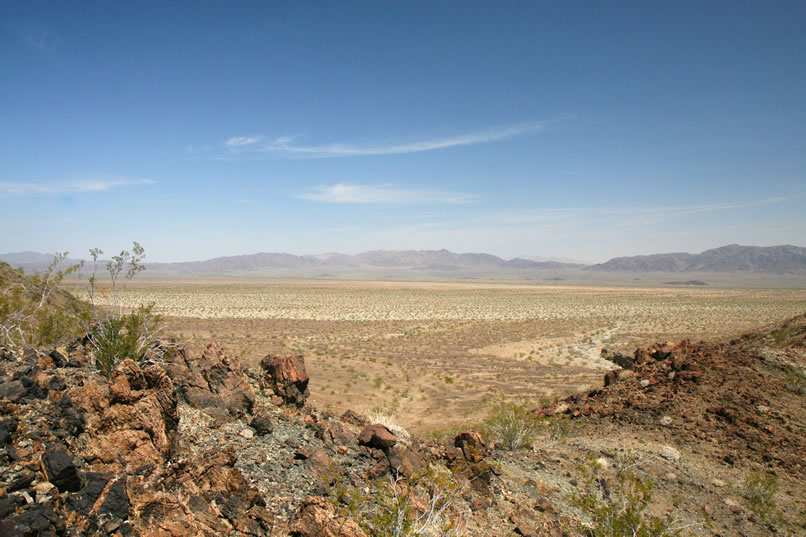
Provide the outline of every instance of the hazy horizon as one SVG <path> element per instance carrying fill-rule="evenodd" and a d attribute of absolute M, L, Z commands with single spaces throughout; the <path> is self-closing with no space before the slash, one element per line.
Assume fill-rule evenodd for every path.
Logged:
<path fill-rule="evenodd" d="M 799 243 L 806 234 L 806 106 L 806 4 L 636 3 L 579 4 L 523 2 L 283 4 L 201 2 L 193 5 L 62 3 L 43 2 L 0 5 L 0 57 L 4 66 L 0 159 L 0 209 L 4 228 L 0 251 L 68 251 L 80 258 L 93 246 L 115 253 L 139 240 L 150 262 L 190 261 L 257 252 L 316 253 L 415 249 L 489 253 L 504 258 L 573 258 L 596 264 L 618 256 L 701 251 L 729 244 L 768 246 Z"/>

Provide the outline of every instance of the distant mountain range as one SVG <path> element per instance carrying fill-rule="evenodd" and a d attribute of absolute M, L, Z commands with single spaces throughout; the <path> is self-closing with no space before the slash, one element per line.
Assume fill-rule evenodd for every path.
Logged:
<path fill-rule="evenodd" d="M 300 256 L 284 253 L 263 253 L 222 257 L 201 261 L 173 263 L 147 263 L 148 273 L 181 275 L 254 274 L 275 272 L 312 274 L 333 271 L 410 271 L 426 273 L 493 272 L 519 272 L 549 270 L 557 271 L 576 270 L 611 272 L 739 272 L 782 274 L 806 274 L 806 248 L 788 245 L 767 247 L 730 245 L 705 251 L 699 254 L 675 253 L 615 258 L 601 264 L 589 265 L 551 261 L 538 261 L 521 258 L 505 259 L 485 253 L 456 253 L 445 250 L 375 250 L 353 255 L 334 253 Z M 52 259 L 52 255 L 33 252 L 0 254 L 0 260 L 30 272 L 44 269 Z"/>
<path fill-rule="evenodd" d="M 614 258 L 604 263 L 588 266 L 587 270 L 615 272 L 742 272 L 784 274 L 806 272 L 806 248 L 789 245 L 766 247 L 743 246 L 734 244 L 704 251 L 700 254 L 678 253 L 661 254 Z"/>

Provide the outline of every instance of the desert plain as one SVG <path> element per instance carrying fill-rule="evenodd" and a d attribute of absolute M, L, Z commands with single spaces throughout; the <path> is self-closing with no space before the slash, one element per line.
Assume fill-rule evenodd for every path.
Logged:
<path fill-rule="evenodd" d="M 399 424 L 419 434 L 440 434 L 482 419 L 490 406 L 501 399 L 545 400 L 600 385 L 604 373 L 615 366 L 601 357 L 601 348 L 629 354 L 638 346 L 682 339 L 718 341 L 806 312 L 806 289 L 768 289 L 651 287 L 503 283 L 218 279 L 141 279 L 129 282 L 118 292 L 122 309 L 152 303 L 165 320 L 164 334 L 201 346 L 215 339 L 249 366 L 255 366 L 265 354 L 302 354 L 311 378 L 311 406 L 339 413 L 349 409 L 368 414 L 378 412 L 393 416 Z M 84 286 L 74 281 L 68 286 L 80 297 Z"/>

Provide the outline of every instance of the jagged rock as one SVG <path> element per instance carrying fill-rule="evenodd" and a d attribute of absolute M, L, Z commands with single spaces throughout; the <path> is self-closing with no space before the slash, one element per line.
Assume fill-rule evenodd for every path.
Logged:
<path fill-rule="evenodd" d="M 289 524 L 289 537 L 366 537 L 366 535 L 356 522 L 350 519 L 337 515 L 334 506 L 323 497 L 307 497 L 301 506 L 293 516 Z"/>
<path fill-rule="evenodd" d="M 422 471 L 426 468 L 427 464 L 423 456 L 414 449 L 410 447 L 403 447 L 396 445 L 388 449 L 386 453 L 389 462 L 389 466 L 395 473 L 400 474 L 407 478 L 409 478 Z"/>
<path fill-rule="evenodd" d="M 17 419 L 13 417 L 10 417 L 0 421 L 0 447 L 4 446 L 11 443 L 12 439 L 12 435 L 17 429 L 18 423 Z"/>
<path fill-rule="evenodd" d="M 381 424 L 373 424 L 365 427 L 358 436 L 358 441 L 359 445 L 366 446 L 377 449 L 386 449 L 390 448 L 396 444 L 397 440 L 394 434 L 385 426 Z"/>
<path fill-rule="evenodd" d="M 258 436 L 262 436 L 273 433 L 273 426 L 271 420 L 267 415 L 260 414 L 251 419 L 250 425 L 255 431 Z"/>
<path fill-rule="evenodd" d="M 156 537 L 230 534 L 237 531 L 251 535 L 271 535 L 271 522 L 263 500 L 258 492 L 247 484 L 242 474 L 235 466 L 236 457 L 231 450 L 211 449 L 197 454 L 181 463 L 164 474 L 157 471 L 147 477 L 133 476 L 129 481 L 134 498 L 133 510 L 139 514 L 139 535 L 146 537 Z M 176 495 L 165 491 L 177 491 Z"/>
<path fill-rule="evenodd" d="M 222 410 L 234 416 L 241 416 L 251 412 L 255 403 L 255 395 L 237 357 L 226 355 L 218 344 L 210 343 L 202 353 L 189 349 L 183 348 L 174 353 L 171 361 L 165 367 L 166 372 L 176 385 L 179 392 L 187 403 L 212 415 L 220 415 Z"/>
<path fill-rule="evenodd" d="M 175 445 L 175 439 L 179 418 L 177 408 L 176 392 L 170 380 L 162 369 L 155 365 L 149 366 L 144 373 L 133 360 L 127 359 L 118 366 L 112 376 L 112 384 L 108 389 L 109 399 L 103 397 L 104 387 L 92 384 L 72 388 L 67 392 L 70 399 L 83 411 L 89 427 L 96 433 L 89 437 L 81 453 L 84 457 L 120 467 L 130 463 L 145 464 L 160 464 L 172 455 Z"/>
<path fill-rule="evenodd" d="M 460 449 L 465 459 L 471 462 L 479 462 L 487 456 L 488 452 L 486 443 L 481 434 L 475 431 L 465 431 L 459 433 L 454 440 L 454 446 Z"/>
<path fill-rule="evenodd" d="M 81 487 L 81 482 L 72 456 L 62 447 L 56 447 L 48 452 L 43 462 L 46 470 L 49 481 L 55 485 L 61 491 L 77 492 Z"/>
<path fill-rule="evenodd" d="M 360 427 L 364 427 L 368 421 L 366 417 L 359 414 L 349 409 L 344 412 L 340 418 L 342 421 Z"/>
<path fill-rule="evenodd" d="M 265 373 L 264 378 L 266 384 L 272 388 L 277 395 L 283 399 L 285 403 L 302 407 L 310 393 L 308 387 L 309 378 L 305 369 L 303 356 L 280 356 L 268 355 L 261 360 L 261 366 Z"/>

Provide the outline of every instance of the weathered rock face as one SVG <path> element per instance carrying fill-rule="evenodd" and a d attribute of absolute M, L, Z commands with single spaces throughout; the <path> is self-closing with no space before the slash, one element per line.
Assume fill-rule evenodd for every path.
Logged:
<path fill-rule="evenodd" d="M 479 462 L 485 458 L 488 454 L 487 445 L 481 434 L 475 431 L 465 431 L 460 433 L 455 437 L 454 446 L 460 449 L 465 459 L 471 462 Z"/>
<path fill-rule="evenodd" d="M 118 471 L 131 464 L 141 465 L 147 463 L 158 464 L 173 454 L 178 423 L 177 400 L 175 388 L 163 369 L 156 365 L 151 365 L 142 370 L 133 360 L 127 359 L 118 366 L 112 376 L 111 386 L 101 382 L 73 387 L 67 391 L 67 395 L 73 403 L 83 411 L 89 432 L 79 453 L 87 460 L 112 466 L 103 468 L 107 471 Z"/>
<path fill-rule="evenodd" d="M 358 439 L 359 445 L 365 446 L 377 449 L 387 449 L 392 447 L 396 444 L 397 440 L 395 436 L 386 426 L 379 424 L 373 424 L 365 427 L 359 435 Z"/>
<path fill-rule="evenodd" d="M 136 475 L 129 478 L 129 488 L 135 498 L 135 510 L 139 513 L 138 526 L 143 537 L 158 537 L 202 535 L 207 536 L 231 534 L 236 531 L 248 535 L 268 535 L 271 530 L 271 522 L 260 493 L 248 486 L 241 473 L 235 466 L 236 456 L 230 451 L 214 449 L 199 453 L 163 473 L 159 471 L 144 478 Z"/>
<path fill-rule="evenodd" d="M 364 531 L 352 520 L 337 515 L 334 506 L 323 497 L 308 497 L 292 518 L 289 525 L 289 537 L 366 537 Z"/>
<path fill-rule="evenodd" d="M 310 393 L 308 387 L 309 378 L 306 372 L 303 356 L 280 356 L 268 355 L 261 360 L 261 367 L 265 371 L 264 383 L 273 389 L 275 393 L 287 403 L 302 407 Z"/>
<path fill-rule="evenodd" d="M 177 349 L 170 362 L 165 366 L 165 370 L 173 381 L 182 397 L 189 405 L 202 410 L 215 417 L 240 416 L 251 412 L 255 403 L 255 395 L 242 368 L 239 359 L 235 356 L 226 355 L 218 344 L 210 343 L 202 353 L 189 349 Z"/>
<path fill-rule="evenodd" d="M 101 535 L 184 536 L 234 534 L 262 536 L 271 534 L 271 523 L 260 494 L 248 484 L 236 466 L 234 453 L 220 448 L 176 457 L 179 416 L 176 389 L 165 371 L 157 365 L 139 365 L 128 359 L 120 364 L 109 380 L 87 368 L 72 364 L 74 358 L 32 351 L 24 355 L 0 356 L 0 378 L 19 383 L 22 389 L 14 398 L 0 399 L 0 516 L 0 534 L 27 536 L 73 535 L 77 537 Z"/>

